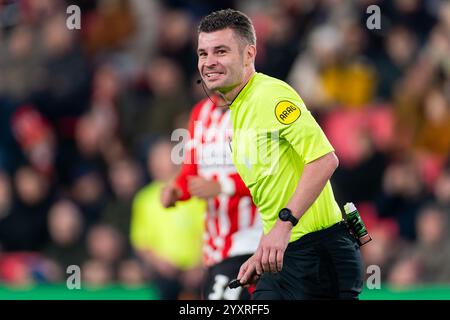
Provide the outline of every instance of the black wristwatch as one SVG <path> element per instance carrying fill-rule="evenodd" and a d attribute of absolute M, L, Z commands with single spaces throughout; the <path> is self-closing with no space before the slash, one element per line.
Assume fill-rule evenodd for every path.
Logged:
<path fill-rule="evenodd" d="M 298 219 L 294 217 L 291 210 L 287 208 L 283 208 L 279 213 L 278 217 L 279 215 L 280 220 L 284 221 L 288 221 L 292 223 L 293 226 L 296 226 L 298 222 Z"/>

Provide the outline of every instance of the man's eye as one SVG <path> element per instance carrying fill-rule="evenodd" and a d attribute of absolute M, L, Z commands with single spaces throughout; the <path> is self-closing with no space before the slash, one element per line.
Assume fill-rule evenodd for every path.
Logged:
<path fill-rule="evenodd" d="M 220 55 L 223 55 L 227 52 L 224 50 L 219 50 L 216 52 Z"/>
<path fill-rule="evenodd" d="M 206 53 L 203 52 L 198 54 L 200 58 L 201 57 L 206 57 Z"/>

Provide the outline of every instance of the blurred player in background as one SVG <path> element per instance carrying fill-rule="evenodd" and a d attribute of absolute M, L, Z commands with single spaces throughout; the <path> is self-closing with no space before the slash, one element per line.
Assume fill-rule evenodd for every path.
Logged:
<path fill-rule="evenodd" d="M 189 134 L 190 138 L 185 147 L 184 161 L 181 172 L 173 183 L 167 185 L 161 195 L 161 201 L 165 207 L 173 206 L 178 201 L 185 201 L 194 196 L 207 200 L 208 204 L 205 222 L 204 255 L 204 263 L 208 269 L 203 288 L 203 298 L 211 300 L 226 300 L 249 299 L 251 289 L 241 288 L 234 290 L 227 288 L 228 282 L 236 277 L 241 264 L 247 260 L 255 251 L 262 233 L 262 226 L 257 209 L 252 201 L 249 191 L 241 179 L 232 163 L 230 150 L 231 132 L 230 114 L 228 108 L 223 108 L 224 102 L 217 95 L 199 102 L 192 110 L 189 125 Z"/>
<path fill-rule="evenodd" d="M 156 142 L 149 152 L 148 159 L 148 170 L 154 181 L 138 192 L 133 202 L 131 224 L 131 244 L 138 255 L 150 269 L 152 282 L 159 291 L 160 299 L 167 300 L 174 300 L 183 298 L 198 299 L 203 272 L 202 267 L 202 251 L 203 217 L 205 209 L 205 201 L 193 198 L 173 208 L 164 208 L 160 202 L 160 194 L 164 185 L 177 174 L 177 166 L 170 161 L 170 156 L 172 148 L 170 141 Z"/>

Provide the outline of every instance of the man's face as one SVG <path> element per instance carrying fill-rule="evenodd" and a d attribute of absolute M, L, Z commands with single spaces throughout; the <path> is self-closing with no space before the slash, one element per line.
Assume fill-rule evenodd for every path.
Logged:
<path fill-rule="evenodd" d="M 200 32 L 198 42 L 198 68 L 202 78 L 208 89 L 215 91 L 219 91 L 225 94 L 241 84 L 244 79 L 244 53 L 245 45 L 241 43 L 238 37 L 232 29 L 225 29 L 209 33 Z"/>

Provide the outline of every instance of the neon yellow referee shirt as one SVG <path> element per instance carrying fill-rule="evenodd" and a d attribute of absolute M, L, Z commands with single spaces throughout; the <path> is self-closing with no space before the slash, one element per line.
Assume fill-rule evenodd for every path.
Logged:
<path fill-rule="evenodd" d="M 306 107 L 298 94 L 287 83 L 261 73 L 255 73 L 230 106 L 233 125 L 233 137 L 231 145 L 233 160 L 238 172 L 250 191 L 254 201 L 260 212 L 263 222 L 265 235 L 269 232 L 278 218 L 279 211 L 286 206 L 295 191 L 305 165 L 317 159 L 334 150 L 322 130 Z M 331 185 L 329 180 L 317 199 L 301 218 L 298 224 L 293 228 L 290 242 L 294 241 L 308 233 L 326 228 L 342 220 L 341 211 L 335 200 Z"/>

